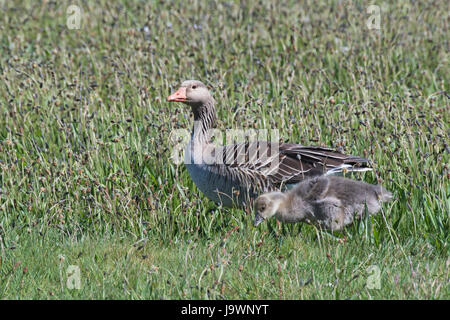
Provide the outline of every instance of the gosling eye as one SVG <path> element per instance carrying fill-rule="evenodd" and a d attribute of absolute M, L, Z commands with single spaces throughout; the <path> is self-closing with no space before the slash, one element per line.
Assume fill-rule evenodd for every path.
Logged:
<path fill-rule="evenodd" d="M 265 205 L 261 205 L 260 207 L 260 211 L 264 211 L 266 208 L 266 206 Z"/>
<path fill-rule="evenodd" d="M 197 85 L 194 85 L 190 88 L 195 89 L 197 88 Z"/>

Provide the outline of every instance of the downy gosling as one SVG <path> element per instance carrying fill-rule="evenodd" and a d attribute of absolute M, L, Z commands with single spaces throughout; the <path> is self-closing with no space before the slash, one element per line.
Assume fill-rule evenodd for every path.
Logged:
<path fill-rule="evenodd" d="M 381 208 L 381 203 L 390 201 L 392 198 L 392 194 L 381 186 L 336 176 L 323 176 L 305 180 L 301 182 L 292 189 L 284 193 L 280 192 L 272 192 L 263 194 L 256 199 L 254 208 L 255 212 L 254 226 L 256 226 L 264 220 L 273 216 L 279 221 L 286 223 L 306 222 L 331 231 L 338 231 L 353 223 L 354 218 L 360 218 L 364 212 L 366 207 L 370 215 L 377 213 Z"/>

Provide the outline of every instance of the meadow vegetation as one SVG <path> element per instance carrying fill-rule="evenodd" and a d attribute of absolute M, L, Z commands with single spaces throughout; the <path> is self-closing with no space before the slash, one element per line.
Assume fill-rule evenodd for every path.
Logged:
<path fill-rule="evenodd" d="M 238 1 L 1 1 L 0 32 L 0 298 L 10 299 L 449 299 L 449 210 L 449 14 L 449 1 L 284 1 L 261 0 L 239 5 Z M 184 79 L 198 79 L 209 85 L 217 102 L 218 129 L 276 128 L 285 142 L 328 146 L 373 160 L 374 172 L 353 176 L 370 183 L 380 183 L 394 193 L 395 200 L 385 205 L 379 216 L 367 217 L 341 233 L 331 234 L 307 225 L 279 225 L 275 220 L 253 228 L 251 210 L 226 209 L 212 203 L 197 190 L 183 165 L 172 162 L 172 131 L 193 126 L 189 107 L 165 101 Z M 78 5 L 82 10 L 80 29 L 68 29 L 68 5 Z M 367 28 L 370 4 L 380 5 L 380 30 Z M 80 267 L 81 289 L 70 289 L 67 284 L 69 266 Z"/>

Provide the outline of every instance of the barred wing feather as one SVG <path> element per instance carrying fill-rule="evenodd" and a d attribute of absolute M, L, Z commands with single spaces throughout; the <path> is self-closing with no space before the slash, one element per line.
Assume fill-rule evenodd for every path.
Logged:
<path fill-rule="evenodd" d="M 350 172 L 352 167 L 368 169 L 368 160 L 360 157 L 349 156 L 325 147 L 307 147 L 295 144 L 277 143 L 262 141 L 255 142 L 247 142 L 221 147 L 217 147 L 222 158 L 218 160 L 222 162 L 219 166 L 221 174 L 230 178 L 230 182 L 242 186 L 250 186 L 254 189 L 262 191 L 267 191 L 277 189 L 283 184 L 289 184 L 298 183 L 306 177 L 321 175 L 330 170 L 337 172 L 346 167 Z"/>

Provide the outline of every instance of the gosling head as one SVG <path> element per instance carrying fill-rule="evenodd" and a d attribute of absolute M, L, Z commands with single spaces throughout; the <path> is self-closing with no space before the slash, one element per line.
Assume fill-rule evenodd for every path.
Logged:
<path fill-rule="evenodd" d="M 255 214 L 254 223 L 255 228 L 263 221 L 275 215 L 279 210 L 283 201 L 285 200 L 285 195 L 280 192 L 270 192 L 272 193 L 267 193 L 260 196 L 256 199 L 254 207 Z"/>

